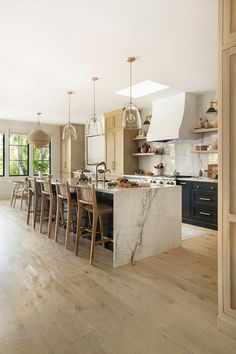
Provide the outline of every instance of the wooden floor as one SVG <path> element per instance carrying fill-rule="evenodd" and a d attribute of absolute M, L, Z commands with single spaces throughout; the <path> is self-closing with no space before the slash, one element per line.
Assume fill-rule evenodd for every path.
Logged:
<path fill-rule="evenodd" d="M 217 305 L 217 234 L 213 232 L 184 241 L 182 247 L 161 255 L 143 260 L 134 265 L 130 265 L 115 270 L 111 269 L 111 252 L 98 246 L 95 252 L 95 266 L 90 266 L 88 260 L 88 241 L 84 240 L 81 256 L 77 257 L 62 246 L 63 236 L 60 245 L 26 226 L 25 213 L 10 208 L 8 202 L 0 201 L 0 353 L 9 354 L 15 353 L 44 354 L 52 353 L 107 354 L 160 354 L 164 353 L 177 354 L 194 353 L 205 354 L 236 354 L 236 342 L 217 331 L 216 327 Z"/>

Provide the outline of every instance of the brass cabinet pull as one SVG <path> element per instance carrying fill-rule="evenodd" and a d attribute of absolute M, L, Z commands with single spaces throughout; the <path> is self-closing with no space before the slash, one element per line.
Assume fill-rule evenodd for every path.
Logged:
<path fill-rule="evenodd" d="M 211 216 L 211 213 L 203 212 L 200 211 L 201 216 L 202 215 Z"/>
<path fill-rule="evenodd" d="M 184 182 L 180 182 L 181 185 L 186 185 L 188 183 Z"/>
<path fill-rule="evenodd" d="M 201 197 L 198 199 L 206 201 L 210 201 L 212 199 L 208 198 Z"/>

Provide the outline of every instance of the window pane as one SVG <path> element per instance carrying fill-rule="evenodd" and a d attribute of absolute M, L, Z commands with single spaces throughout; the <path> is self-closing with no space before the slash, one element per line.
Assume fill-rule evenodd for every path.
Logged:
<path fill-rule="evenodd" d="M 10 162 L 10 175 L 19 175 L 19 171 L 18 167 L 17 162 L 13 161 L 15 162 Z"/>
<path fill-rule="evenodd" d="M 4 167 L 5 161 L 4 150 L 5 152 L 4 147 L 4 134 L 2 133 L 0 133 L 0 176 L 4 176 Z"/>
<path fill-rule="evenodd" d="M 18 163 L 19 171 L 19 175 L 27 175 L 27 165 L 28 165 L 27 161 L 23 161 L 19 160 Z"/>
<path fill-rule="evenodd" d="M 22 134 L 12 133 L 14 134 L 10 134 L 10 171 L 9 171 L 11 176 L 18 175 L 27 176 L 28 174 L 28 151 L 27 136 L 26 134 Z"/>
<path fill-rule="evenodd" d="M 33 153 L 33 171 L 34 175 L 36 175 L 40 172 L 44 174 L 49 174 L 50 172 L 50 168 L 51 160 L 50 162 L 51 157 L 50 156 L 50 143 L 48 146 L 41 148 L 34 148 Z"/>

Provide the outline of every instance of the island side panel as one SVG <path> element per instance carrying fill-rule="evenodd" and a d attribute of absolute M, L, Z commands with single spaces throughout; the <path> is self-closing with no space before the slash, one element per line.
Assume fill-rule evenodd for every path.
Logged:
<path fill-rule="evenodd" d="M 122 190 L 114 195 L 114 212 L 113 219 L 114 223 L 113 234 L 113 266 L 118 267 L 142 259 L 146 257 L 153 256 L 172 249 L 181 246 L 181 222 L 182 218 L 181 203 L 181 187 L 175 185 L 174 187 L 154 188 L 139 188 Z"/>

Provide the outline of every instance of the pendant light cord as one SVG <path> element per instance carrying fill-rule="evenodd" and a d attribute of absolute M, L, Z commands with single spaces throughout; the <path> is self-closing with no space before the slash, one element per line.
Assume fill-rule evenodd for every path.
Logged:
<path fill-rule="evenodd" d="M 95 81 L 96 81 L 94 78 L 93 83 L 93 97 L 94 95 L 93 99 L 94 103 L 93 101 L 94 107 L 94 112 L 93 113 L 95 118 L 96 107 L 95 92 Z"/>
<path fill-rule="evenodd" d="M 132 104 L 132 61 L 130 61 L 130 107 Z"/>
<path fill-rule="evenodd" d="M 69 117 L 68 123 L 69 121 L 69 126 L 70 124 L 70 99 L 71 93 L 69 92 L 68 91 L 69 98 L 68 102 L 69 101 L 68 103 L 69 105 L 68 113 L 69 115 L 68 119 Z"/>

